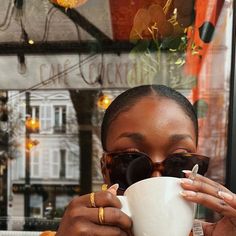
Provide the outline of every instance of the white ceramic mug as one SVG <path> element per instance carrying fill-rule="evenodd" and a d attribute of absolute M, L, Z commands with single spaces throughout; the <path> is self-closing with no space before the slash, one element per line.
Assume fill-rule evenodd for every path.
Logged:
<path fill-rule="evenodd" d="M 125 191 L 124 196 L 118 196 L 122 204 L 122 208 L 121 210 L 131 217 L 133 222 L 133 232 L 135 236 L 188 236 L 193 225 L 194 215 L 194 204 L 187 201 L 180 195 L 180 191 L 183 190 L 180 184 L 180 179 L 172 177 L 155 177 L 140 181 L 132 185 Z"/>

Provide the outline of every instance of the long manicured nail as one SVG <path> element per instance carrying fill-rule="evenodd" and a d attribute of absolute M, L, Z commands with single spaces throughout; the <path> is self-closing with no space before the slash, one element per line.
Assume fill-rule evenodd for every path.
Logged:
<path fill-rule="evenodd" d="M 218 194 L 221 198 L 227 201 L 229 201 L 233 200 L 233 196 L 231 194 L 221 191 L 219 191 Z"/>
<path fill-rule="evenodd" d="M 111 189 L 118 190 L 119 186 L 118 182 L 117 184 L 113 184 L 113 185 L 109 187 L 109 191 Z"/>
<path fill-rule="evenodd" d="M 182 170 L 182 172 L 186 175 L 184 176 L 189 177 L 192 173 L 192 171 L 190 170 Z"/>
<path fill-rule="evenodd" d="M 183 178 L 182 180 L 181 178 L 181 183 L 191 185 L 193 184 L 193 180 L 188 178 Z"/>
<path fill-rule="evenodd" d="M 180 194 L 184 197 L 194 197 L 198 194 L 196 192 L 192 191 L 181 191 Z"/>
<path fill-rule="evenodd" d="M 119 184 L 113 184 L 113 185 L 109 187 L 107 191 L 108 191 L 115 195 L 117 194 L 117 191 L 119 187 Z"/>

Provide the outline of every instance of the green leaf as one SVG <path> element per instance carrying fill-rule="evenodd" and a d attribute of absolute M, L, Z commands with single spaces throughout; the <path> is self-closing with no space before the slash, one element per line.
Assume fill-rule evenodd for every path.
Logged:
<path fill-rule="evenodd" d="M 133 53 L 139 52 L 138 53 L 146 51 L 146 50 L 148 47 L 150 43 L 150 41 L 148 40 L 139 40 L 135 46 L 131 51 Z"/>
<path fill-rule="evenodd" d="M 186 61 L 182 58 L 178 58 L 175 62 L 175 65 L 180 65 L 180 66 L 184 64 L 185 62 Z"/>
<path fill-rule="evenodd" d="M 146 40 L 140 40 L 140 42 L 139 40 L 137 44 L 130 52 L 129 57 L 133 60 L 135 60 L 137 56 L 136 54 L 139 54 L 144 52 L 147 51 L 148 47 L 149 47 L 150 41 Z"/>
<path fill-rule="evenodd" d="M 151 40 L 149 45 L 148 48 L 150 52 L 155 52 L 159 50 L 160 44 L 158 41 L 159 40 Z"/>
<path fill-rule="evenodd" d="M 174 50 L 178 49 L 181 43 L 181 38 L 177 37 L 176 38 L 170 37 L 166 37 L 168 38 L 164 38 L 161 44 L 162 49 L 173 49 L 171 50 L 175 49 Z"/>

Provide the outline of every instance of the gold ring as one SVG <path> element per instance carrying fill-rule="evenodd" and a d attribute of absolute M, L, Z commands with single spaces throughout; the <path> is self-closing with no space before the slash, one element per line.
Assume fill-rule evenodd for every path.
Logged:
<path fill-rule="evenodd" d="M 90 194 L 90 201 L 91 207 L 92 207 L 96 208 L 95 199 L 95 193 L 93 192 L 91 193 Z"/>
<path fill-rule="evenodd" d="M 104 213 L 104 208 L 103 207 L 99 207 L 98 212 L 98 217 L 100 224 L 104 224 L 104 216 L 105 218 Z"/>
<path fill-rule="evenodd" d="M 102 188 L 101 186 L 102 191 L 106 191 L 108 186 L 107 184 L 102 184 Z"/>

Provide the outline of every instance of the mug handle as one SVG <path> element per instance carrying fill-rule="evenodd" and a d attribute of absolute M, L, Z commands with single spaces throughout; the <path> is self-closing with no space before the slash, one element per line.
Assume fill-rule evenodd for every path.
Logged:
<path fill-rule="evenodd" d="M 128 201 L 126 196 L 117 196 L 120 201 L 122 206 L 121 211 L 123 212 L 130 217 L 132 216 L 130 215 L 132 215 L 128 205 Z"/>

